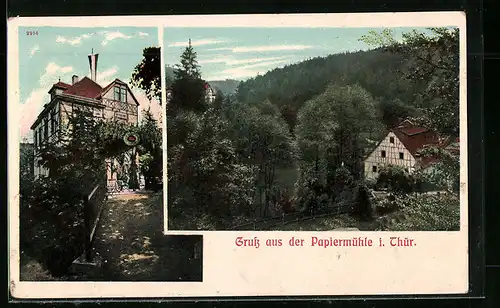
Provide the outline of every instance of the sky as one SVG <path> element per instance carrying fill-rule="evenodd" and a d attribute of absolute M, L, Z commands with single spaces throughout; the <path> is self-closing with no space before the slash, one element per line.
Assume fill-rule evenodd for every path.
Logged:
<path fill-rule="evenodd" d="M 44 104 L 48 103 L 50 99 L 48 92 L 53 84 L 60 80 L 70 84 L 72 75 L 78 75 L 80 80 L 85 76 L 90 77 L 90 70 L 87 56 L 93 51 L 99 54 L 97 69 L 97 82 L 104 87 L 116 78 L 129 83 L 134 67 L 141 62 L 143 48 L 159 45 L 157 28 L 118 27 L 100 28 L 81 28 L 37 27 L 38 35 L 26 35 L 26 31 L 34 29 L 19 27 L 19 76 L 21 112 L 20 137 L 32 142 L 32 134 L 30 127 L 36 119 Z M 149 107 L 154 112 L 161 110 L 157 101 L 149 102 L 142 90 L 133 88 L 134 93 L 140 104 L 140 111 Z"/>
<path fill-rule="evenodd" d="M 202 74 L 202 78 L 206 80 L 217 80 L 232 79 L 243 80 L 263 74 L 272 69 L 305 60 L 314 57 L 351 51 L 366 50 L 372 48 L 358 39 L 372 30 L 380 32 L 384 28 L 236 28 L 178 28 L 166 27 L 164 31 L 164 56 L 166 65 L 173 66 L 179 63 L 180 56 L 190 40 L 197 55 Z M 402 33 L 412 31 L 414 28 L 392 28 L 395 38 L 401 40 Z M 425 31 L 424 27 L 416 30 Z"/>

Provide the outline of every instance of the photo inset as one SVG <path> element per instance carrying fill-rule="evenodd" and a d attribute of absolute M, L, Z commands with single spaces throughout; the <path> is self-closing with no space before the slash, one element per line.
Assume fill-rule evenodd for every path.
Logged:
<path fill-rule="evenodd" d="M 459 48 L 459 29 L 452 27 L 426 28 L 323 28 L 167 27 L 164 32 L 164 52 L 167 98 L 167 176 L 168 181 L 167 208 L 168 230 L 228 230 L 315 231 L 347 230 L 360 231 L 460 231 Z"/>
<path fill-rule="evenodd" d="M 201 281 L 203 237 L 199 236 L 164 236 L 163 231 L 163 183 L 162 117 L 160 99 L 161 83 L 146 84 L 149 79 L 159 80 L 161 69 L 158 29 L 129 27 L 99 28 L 19 27 L 19 93 L 20 191 L 19 205 L 20 211 L 20 281 Z"/>

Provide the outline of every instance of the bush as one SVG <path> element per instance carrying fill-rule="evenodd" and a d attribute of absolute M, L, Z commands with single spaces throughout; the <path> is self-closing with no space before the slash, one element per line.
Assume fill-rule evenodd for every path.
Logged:
<path fill-rule="evenodd" d="M 391 192 L 395 194 L 401 194 L 410 193 L 418 190 L 421 185 L 420 180 L 409 174 L 406 170 L 399 166 L 391 165 L 381 168 L 376 184 L 377 189 L 387 188 Z"/>
<path fill-rule="evenodd" d="M 416 194 L 409 195 L 404 198 L 397 198 L 396 201 L 402 209 L 401 212 L 404 218 L 399 221 L 389 221 L 382 229 L 388 231 L 456 231 L 460 230 L 460 204 L 459 200 L 456 196 L 451 194 L 431 195 L 425 195 Z"/>
<path fill-rule="evenodd" d="M 367 220 L 371 220 L 373 217 L 373 210 L 368 187 L 363 183 L 361 183 L 358 187 L 355 204 L 355 214 L 356 214 L 362 219 Z"/>

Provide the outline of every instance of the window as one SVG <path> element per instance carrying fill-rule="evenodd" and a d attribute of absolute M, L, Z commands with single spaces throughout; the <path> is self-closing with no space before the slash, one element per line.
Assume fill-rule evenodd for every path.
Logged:
<path fill-rule="evenodd" d="M 404 159 L 404 153 L 403 152 L 399 152 L 399 159 Z"/>
<path fill-rule="evenodd" d="M 387 151 L 383 150 L 381 152 L 381 157 L 385 158 L 386 156 L 386 152 Z"/>
<path fill-rule="evenodd" d="M 377 166 L 372 166 L 372 172 L 377 172 Z"/>
<path fill-rule="evenodd" d="M 38 130 L 35 130 L 34 133 L 34 147 L 37 148 L 38 144 Z"/>
<path fill-rule="evenodd" d="M 127 88 L 123 86 L 115 86 L 114 89 L 114 100 L 119 101 L 125 103 L 127 102 Z"/>
<path fill-rule="evenodd" d="M 391 144 L 394 144 L 394 137 L 390 137 L 390 140 L 389 140 Z"/>

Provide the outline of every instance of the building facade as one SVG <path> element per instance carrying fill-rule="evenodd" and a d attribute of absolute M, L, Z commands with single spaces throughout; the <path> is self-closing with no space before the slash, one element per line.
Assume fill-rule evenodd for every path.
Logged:
<path fill-rule="evenodd" d="M 374 149 L 366 158 L 364 162 L 364 175 L 365 179 L 376 180 L 381 169 L 387 166 L 392 165 L 401 167 L 411 174 L 419 167 L 425 168 L 433 162 L 433 158 L 421 158 L 419 154 L 420 150 L 428 146 L 441 146 L 443 141 L 439 139 L 436 133 L 428 129 L 416 126 L 411 122 L 407 120 L 396 127 L 390 130 L 384 139 L 380 141 Z"/>
<path fill-rule="evenodd" d="M 48 92 L 50 96 L 50 100 L 44 107 L 31 127 L 33 131 L 35 153 L 34 172 L 36 177 L 49 175 L 50 171 L 41 164 L 41 158 L 37 155 L 41 145 L 47 142 L 56 143 L 61 143 L 61 132 L 69 128 L 69 120 L 72 115 L 79 110 L 90 112 L 95 117 L 107 121 L 115 121 L 133 125 L 138 125 L 138 113 L 139 103 L 126 83 L 118 79 L 103 87 L 96 82 L 97 70 L 97 54 L 91 54 L 89 58 L 92 79 L 85 77 L 80 80 L 78 76 L 74 75 L 70 83 L 58 82 L 54 84 Z M 135 156 L 135 149 L 130 149 L 124 156 L 129 158 L 122 164 L 115 159 L 106 160 L 108 186 L 116 185 L 118 174 L 130 165 L 130 159 Z"/>

